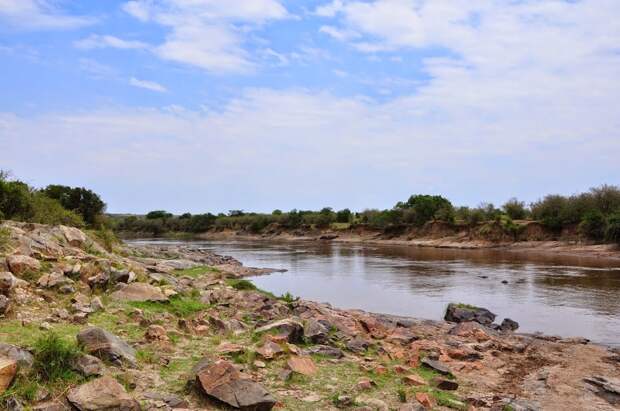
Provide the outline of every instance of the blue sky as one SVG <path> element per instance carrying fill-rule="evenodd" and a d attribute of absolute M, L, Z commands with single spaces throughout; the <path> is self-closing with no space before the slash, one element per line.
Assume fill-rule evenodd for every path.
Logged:
<path fill-rule="evenodd" d="M 249 0 L 142 0 L 126 1 L 0 0 L 0 167 L 36 186 L 59 183 L 89 187 L 102 194 L 111 212 L 144 212 L 158 207 L 178 212 L 336 207 L 366 208 L 389 207 L 413 193 L 439 193 L 459 204 L 476 205 L 483 200 L 501 203 L 513 195 L 530 202 L 547 193 L 574 193 L 603 183 L 620 184 L 620 29 L 620 4 L 616 0 L 532 1 L 317 0 L 311 1 Z"/>

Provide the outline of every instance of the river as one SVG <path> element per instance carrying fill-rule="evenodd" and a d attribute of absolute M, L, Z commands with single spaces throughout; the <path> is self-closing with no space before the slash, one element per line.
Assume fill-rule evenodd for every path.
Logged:
<path fill-rule="evenodd" d="M 447 303 L 458 302 L 485 307 L 498 315 L 498 323 L 506 316 L 520 323 L 520 332 L 542 332 L 549 335 L 586 337 L 597 343 L 620 347 L 620 267 L 596 259 L 561 256 L 527 255 L 495 250 L 462 250 L 423 248 L 405 246 L 363 245 L 323 242 L 223 241 L 186 241 L 182 243 L 207 249 L 219 254 L 233 256 L 247 266 L 286 269 L 286 272 L 250 278 L 258 287 L 279 295 L 287 292 L 305 299 L 330 303 L 337 308 L 357 308 L 372 312 L 385 313 L 437 320 L 442 319 Z M 148 243 L 177 244 L 181 241 L 153 240 Z"/>

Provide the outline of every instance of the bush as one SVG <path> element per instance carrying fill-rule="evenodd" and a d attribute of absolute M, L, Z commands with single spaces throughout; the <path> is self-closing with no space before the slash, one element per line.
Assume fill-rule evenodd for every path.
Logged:
<path fill-rule="evenodd" d="M 48 197 L 58 200 L 65 209 L 73 211 L 81 215 L 85 222 L 91 226 L 97 224 L 99 219 L 105 210 L 106 205 L 97 194 L 90 190 L 82 187 L 71 187 L 60 185 L 49 185 L 41 192 Z"/>
<path fill-rule="evenodd" d="M 28 220 L 32 222 L 44 224 L 57 225 L 59 224 L 83 228 L 84 222 L 82 216 L 72 211 L 67 210 L 61 205 L 59 201 L 48 197 L 41 192 L 37 192 L 32 195 L 32 215 Z"/>
<path fill-rule="evenodd" d="M 336 222 L 341 223 L 348 223 L 351 221 L 352 217 L 352 213 L 348 208 L 344 208 L 346 209 L 341 210 L 336 213 Z"/>
<path fill-rule="evenodd" d="M 72 370 L 72 362 L 80 352 L 75 342 L 69 342 L 63 339 L 53 332 L 50 332 L 36 340 L 33 348 L 34 358 L 34 370 L 43 381 L 54 382 L 58 380 L 66 380 L 74 377 L 75 373 Z"/>
<path fill-rule="evenodd" d="M 502 208 L 505 214 L 509 216 L 512 220 L 518 220 L 525 219 L 528 213 L 524 202 L 519 201 L 515 198 L 512 198 L 504 204 Z"/>
<path fill-rule="evenodd" d="M 591 210 L 586 213 L 583 217 L 579 227 L 580 232 L 587 237 L 596 240 L 600 240 L 604 239 L 606 234 L 607 222 L 602 212 L 598 210 Z"/>
<path fill-rule="evenodd" d="M 421 195 L 413 195 L 405 202 L 400 202 L 396 204 L 395 209 L 412 209 L 414 212 L 414 218 L 412 222 L 414 225 L 421 226 L 427 222 L 432 220 L 440 209 L 445 209 L 444 214 L 449 212 L 453 207 L 450 201 L 441 196 Z"/>
<path fill-rule="evenodd" d="M 607 222 L 606 235 L 606 239 L 611 242 L 616 242 L 614 243 L 620 244 L 620 212 L 616 212 L 609 217 Z"/>
<path fill-rule="evenodd" d="M 150 220 L 159 219 L 167 219 L 172 217 L 173 215 L 170 213 L 163 210 L 156 210 L 150 212 L 146 214 L 146 219 Z"/>

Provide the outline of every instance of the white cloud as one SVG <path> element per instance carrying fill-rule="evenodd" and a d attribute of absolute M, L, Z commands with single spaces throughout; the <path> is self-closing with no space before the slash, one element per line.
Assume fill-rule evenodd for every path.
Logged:
<path fill-rule="evenodd" d="M 115 77 L 117 75 L 117 71 L 112 67 L 101 63 L 91 59 L 83 58 L 79 60 L 79 65 L 80 69 L 84 71 L 93 77 L 98 79 L 105 78 Z"/>
<path fill-rule="evenodd" d="M 322 17 L 334 17 L 338 12 L 342 11 L 343 7 L 343 2 L 340 0 L 335 0 L 331 3 L 327 4 L 317 7 L 314 13 L 315 14 Z"/>
<path fill-rule="evenodd" d="M 144 42 L 128 40 L 124 40 L 114 36 L 108 35 L 98 35 L 94 34 L 81 40 L 74 42 L 74 46 L 81 49 L 111 48 L 124 49 L 145 49 L 149 46 Z"/>
<path fill-rule="evenodd" d="M 167 92 L 167 89 L 159 83 L 150 81 L 142 80 L 133 77 L 129 80 L 129 84 L 133 86 L 146 89 L 157 92 Z"/>
<path fill-rule="evenodd" d="M 11 26 L 22 29 L 33 30 L 55 30 L 74 29 L 94 24 L 96 19 L 84 16 L 75 16 L 64 14 L 48 0 L 0 0 L 0 20 L 4 20 Z"/>
<path fill-rule="evenodd" d="M 125 3 L 123 7 L 126 12 L 144 22 L 152 22 L 170 28 L 164 43 L 154 47 L 154 51 L 160 58 L 198 67 L 211 72 L 224 73 L 228 72 L 243 73 L 253 70 L 256 65 L 251 56 L 244 48 L 245 36 L 248 30 L 252 30 L 269 21 L 287 18 L 289 14 L 279 0 L 248 0 L 233 2 L 224 2 L 216 0 L 135 0 Z"/>
<path fill-rule="evenodd" d="M 107 181 L 112 192 L 121 188 L 111 182 L 122 178 L 126 191 L 141 190 L 140 199 L 103 192 L 115 200 L 110 209 L 118 211 L 143 211 L 154 204 L 172 208 L 186 206 L 194 211 L 242 208 L 345 207 L 388 206 L 414 192 L 440 192 L 458 202 L 502 201 L 515 194 L 530 201 L 548 190 L 570 192 L 605 182 L 614 183 L 604 177 L 617 175 L 617 159 L 620 154 L 620 119 L 617 100 L 618 85 L 607 96 L 592 88 L 588 79 L 574 84 L 549 87 L 537 83 L 532 85 L 532 97 L 517 83 L 508 94 L 504 89 L 510 86 L 499 82 L 486 89 L 440 90 L 432 88 L 419 94 L 380 102 L 364 98 L 342 98 L 329 93 L 300 90 L 277 91 L 266 89 L 249 90 L 216 111 L 194 111 L 182 108 L 124 108 L 23 117 L 0 113 L 0 134 L 7 164 L 16 174 L 50 179 L 50 170 L 56 181 L 72 180 L 77 172 L 87 181 Z M 69 155 L 73 160 L 59 167 L 55 158 Z M 506 100 L 490 99 L 489 90 L 494 90 Z"/>

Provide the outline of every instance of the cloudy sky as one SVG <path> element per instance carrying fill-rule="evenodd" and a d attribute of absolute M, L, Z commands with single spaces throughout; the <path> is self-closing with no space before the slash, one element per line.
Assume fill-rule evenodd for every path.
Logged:
<path fill-rule="evenodd" d="M 36 186 L 58 183 L 90 187 L 103 196 L 110 212 L 142 212 L 154 209 L 198 212 L 237 209 L 269 211 L 275 208 L 346 208 L 389 207 L 413 193 L 439 193 L 459 204 L 476 205 L 483 200 L 500 203 L 514 195 L 529 202 L 548 192 L 571 194 L 603 183 L 620 184 L 620 0 L 441 0 L 117 0 L 95 1 L 43 0 L 0 0 L 0 168 Z"/>

